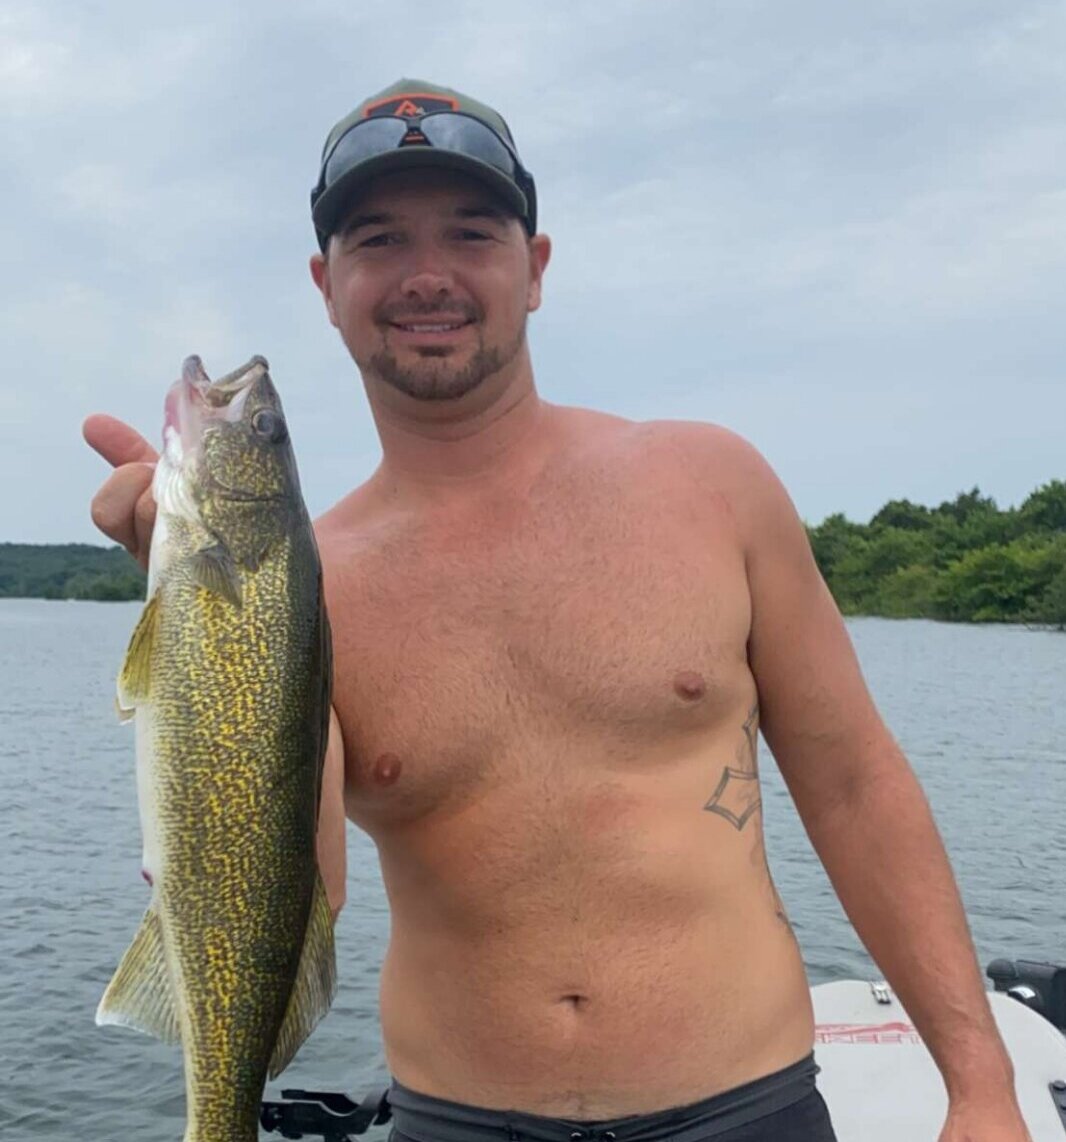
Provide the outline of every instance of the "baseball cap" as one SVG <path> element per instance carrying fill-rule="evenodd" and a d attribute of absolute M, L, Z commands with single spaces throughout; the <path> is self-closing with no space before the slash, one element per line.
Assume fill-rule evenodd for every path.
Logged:
<path fill-rule="evenodd" d="M 487 185 L 517 214 L 531 235 L 536 230 L 536 197 L 533 176 L 521 165 L 511 132 L 502 116 L 490 107 L 452 89 L 414 79 L 402 79 L 364 101 L 330 130 L 323 147 L 318 180 L 311 194 L 312 218 L 320 246 L 325 249 L 329 236 L 335 231 L 355 193 L 371 178 L 392 171 L 426 167 L 463 171 Z"/>

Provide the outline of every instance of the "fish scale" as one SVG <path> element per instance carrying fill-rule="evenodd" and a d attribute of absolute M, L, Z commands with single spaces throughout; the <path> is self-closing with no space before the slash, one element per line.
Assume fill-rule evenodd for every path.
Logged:
<path fill-rule="evenodd" d="M 246 583 L 241 612 L 194 583 L 178 584 L 166 609 L 180 616 L 174 639 L 163 633 L 159 675 L 164 679 L 157 717 L 159 764 L 173 784 L 160 798 L 174 808 L 160 820 L 164 838 L 165 892 L 172 881 L 181 887 L 167 912 L 175 917 L 174 960 L 189 997 L 186 1022 L 192 1042 L 211 1046 L 191 1053 L 189 1103 L 198 1107 L 197 1124 L 203 1134 L 215 1137 L 231 1102 L 230 1088 L 251 1091 L 240 1116 L 255 1127 L 261 1090 L 301 950 L 313 885 L 314 787 L 310 782 L 285 783 L 284 776 L 300 766 L 292 755 L 299 733 L 306 678 L 283 668 L 294 633 L 282 620 L 270 631 L 264 618 L 272 613 L 282 616 L 288 561 L 282 557 L 267 560 Z M 263 940 L 274 916 L 286 911 L 287 899 L 306 902 L 283 939 Z M 261 998 L 239 1022 L 231 1010 L 242 989 L 253 990 Z M 185 717 L 185 679 L 192 681 L 198 698 L 194 718 Z M 236 1074 L 237 1059 L 255 1072 L 254 1080 Z M 303 836 L 304 853 L 279 839 Z M 270 946 L 273 963 L 264 962 L 261 948 Z M 191 834 L 200 840 L 195 848 L 182 840 Z M 264 669 L 266 661 L 282 668 Z M 198 964 L 201 942 L 205 960 Z"/>
<path fill-rule="evenodd" d="M 281 433 L 280 405 L 261 359 L 252 359 L 245 388 L 238 385 L 241 370 L 208 389 L 197 376 L 167 402 L 168 420 L 175 408 L 197 423 L 170 425 L 168 462 L 188 486 L 167 487 L 175 472 L 157 473 L 161 516 L 174 507 L 153 545 L 149 600 L 120 679 L 120 706 L 136 710 L 142 819 L 154 896 L 146 919 L 102 1001 L 97 1021 L 123 1023 L 183 1043 L 189 1142 L 254 1142 L 263 1083 L 284 1066 L 333 998 L 332 920 L 315 862 L 315 833 L 329 703 L 330 655 L 319 562 L 286 437 L 265 441 L 254 431 L 255 417 L 268 409 L 273 434 Z"/>

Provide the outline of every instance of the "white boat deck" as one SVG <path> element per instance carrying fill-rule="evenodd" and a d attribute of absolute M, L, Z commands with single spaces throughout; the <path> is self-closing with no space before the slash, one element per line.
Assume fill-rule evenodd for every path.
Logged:
<path fill-rule="evenodd" d="M 822 1069 L 817 1083 L 830 1109 L 839 1142 L 936 1142 L 946 1114 L 947 1100 L 940 1074 L 899 1001 L 885 988 L 888 1003 L 879 1003 L 869 982 L 849 980 L 815 986 L 811 989 L 817 1027 L 814 1057 Z M 1066 1129 L 1053 1102 L 1048 1083 L 1066 1079 L 1066 1039 L 1052 1024 L 1008 995 L 993 992 L 989 995 L 995 1017 L 1014 1064 L 1018 1097 L 1034 1142 L 1066 1142 Z"/>

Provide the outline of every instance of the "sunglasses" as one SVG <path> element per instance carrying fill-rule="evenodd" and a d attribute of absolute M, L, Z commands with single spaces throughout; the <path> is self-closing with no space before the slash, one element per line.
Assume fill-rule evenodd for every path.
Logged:
<path fill-rule="evenodd" d="M 318 183 L 311 194 L 312 209 L 322 194 L 355 167 L 367 160 L 405 146 L 424 145 L 465 156 L 486 164 L 498 171 L 516 185 L 526 198 L 527 212 L 523 221 L 531 233 L 535 232 L 536 216 L 535 190 L 532 177 L 522 166 L 512 147 L 492 129 L 480 120 L 463 112 L 436 111 L 417 116 L 403 117 L 387 115 L 375 116 L 360 120 L 342 135 L 324 159 Z"/>

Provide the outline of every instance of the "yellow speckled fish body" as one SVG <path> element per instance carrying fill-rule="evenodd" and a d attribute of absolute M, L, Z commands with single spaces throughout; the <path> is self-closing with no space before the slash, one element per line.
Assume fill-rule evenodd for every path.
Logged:
<path fill-rule="evenodd" d="M 330 651 L 317 550 L 302 500 L 281 406 L 261 357 L 212 386 L 194 357 L 168 398 L 165 445 L 154 483 L 158 514 L 149 572 L 149 597 L 119 679 L 119 710 L 136 718 L 139 799 L 152 904 L 101 1002 L 96 1021 L 129 1025 L 183 1045 L 187 1093 L 187 1142 L 256 1142 L 258 1107 L 266 1078 L 280 1072 L 333 999 L 334 983 L 332 920 L 315 861 L 316 820 L 329 707 Z"/>

